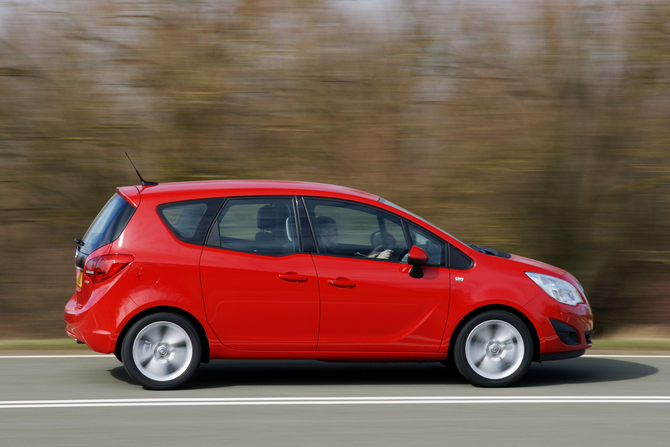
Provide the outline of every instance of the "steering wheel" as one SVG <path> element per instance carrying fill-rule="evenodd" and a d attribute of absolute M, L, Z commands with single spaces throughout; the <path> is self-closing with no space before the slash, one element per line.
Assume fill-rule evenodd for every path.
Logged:
<path fill-rule="evenodd" d="M 389 232 L 375 231 L 370 236 L 370 242 L 372 247 L 377 247 L 381 245 L 384 250 L 393 248 L 397 242 L 396 238 Z"/>

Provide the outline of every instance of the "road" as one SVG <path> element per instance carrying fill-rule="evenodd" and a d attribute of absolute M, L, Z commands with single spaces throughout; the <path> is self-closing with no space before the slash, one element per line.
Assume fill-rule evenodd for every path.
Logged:
<path fill-rule="evenodd" d="M 147 391 L 132 382 L 116 358 L 108 356 L 41 357 L 50 353 L 0 353 L 0 446 L 22 446 L 216 445 L 235 446 L 407 446 L 420 445 L 487 446 L 670 446 L 670 355 L 621 357 L 595 352 L 583 358 L 535 364 L 519 386 L 503 389 L 476 389 L 442 364 L 333 364 L 311 361 L 216 361 L 201 367 L 186 388 L 167 392 Z"/>

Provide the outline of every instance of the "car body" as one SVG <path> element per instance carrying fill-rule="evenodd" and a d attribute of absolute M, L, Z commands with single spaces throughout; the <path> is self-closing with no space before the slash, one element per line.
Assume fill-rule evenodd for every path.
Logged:
<path fill-rule="evenodd" d="M 373 194 L 333 185 L 280 181 L 224 180 L 120 187 L 94 221 L 75 252 L 77 289 L 65 309 L 66 333 L 100 353 L 115 353 L 135 380 L 149 389 L 168 389 L 182 385 L 202 363 L 214 359 L 314 359 L 330 361 L 438 361 L 454 364 L 467 379 L 477 386 L 506 386 L 523 377 L 531 362 L 580 356 L 591 344 L 593 315 L 579 282 L 566 271 L 541 262 L 464 243 L 417 216 Z"/>

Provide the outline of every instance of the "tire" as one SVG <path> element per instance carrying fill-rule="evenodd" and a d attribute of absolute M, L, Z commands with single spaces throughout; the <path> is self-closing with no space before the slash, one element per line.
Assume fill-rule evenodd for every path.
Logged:
<path fill-rule="evenodd" d="M 122 361 L 127 372 L 138 383 L 148 389 L 161 390 L 174 389 L 185 383 L 196 371 L 200 362 L 202 349 L 200 339 L 192 324 L 185 318 L 176 314 L 163 312 L 145 316 L 134 324 L 127 333 L 123 341 L 121 351 Z"/>
<path fill-rule="evenodd" d="M 454 361 L 459 372 L 475 386 L 484 387 L 502 387 L 510 385 L 524 376 L 529 368 L 533 357 L 533 342 L 529 329 L 523 321 L 513 314 L 503 311 L 488 311 L 474 317 L 468 321 L 459 333 L 455 343 Z"/>

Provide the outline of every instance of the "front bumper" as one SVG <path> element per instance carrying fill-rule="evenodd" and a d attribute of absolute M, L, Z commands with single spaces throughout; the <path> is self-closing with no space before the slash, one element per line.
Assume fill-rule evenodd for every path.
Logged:
<path fill-rule="evenodd" d="M 568 358 L 580 356 L 592 345 L 590 337 L 593 333 L 593 315 L 588 303 L 571 306 L 557 302 L 550 297 L 540 294 L 524 307 L 528 314 L 536 316 L 535 326 L 540 343 L 539 361 Z"/>

